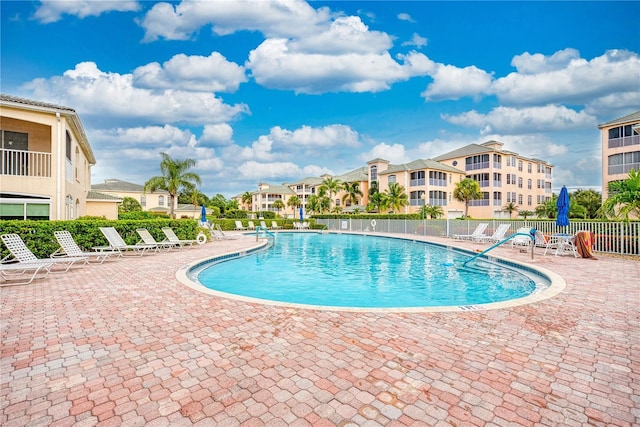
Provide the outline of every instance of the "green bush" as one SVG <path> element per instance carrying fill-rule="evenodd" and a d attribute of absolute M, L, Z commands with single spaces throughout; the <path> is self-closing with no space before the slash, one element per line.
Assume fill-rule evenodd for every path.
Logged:
<path fill-rule="evenodd" d="M 16 233 L 21 237 L 29 249 L 39 258 L 47 258 L 59 248 L 54 232 L 60 230 L 65 230 L 69 231 L 78 245 L 89 252 L 93 246 L 106 246 L 108 242 L 98 227 L 114 227 L 120 234 L 127 244 L 136 244 L 140 239 L 136 232 L 136 228 L 146 228 L 158 241 L 166 239 L 161 230 L 164 227 L 171 227 L 181 239 L 196 239 L 198 224 L 195 220 L 176 220 L 164 219 L 142 220 L 101 220 L 36 221 L 28 220 L 20 220 L 0 221 L 0 234 Z M 0 257 L 3 258 L 9 255 L 9 251 L 3 245 L 0 249 Z"/>

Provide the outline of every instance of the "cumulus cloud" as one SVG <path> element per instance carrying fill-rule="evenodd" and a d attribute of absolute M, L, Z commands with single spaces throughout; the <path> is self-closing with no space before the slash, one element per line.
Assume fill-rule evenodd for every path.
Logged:
<path fill-rule="evenodd" d="M 411 16 L 411 15 L 407 13 L 399 13 L 397 16 L 398 19 L 402 21 L 413 22 L 411 23 L 415 22 Z"/>
<path fill-rule="evenodd" d="M 291 162 L 275 162 L 263 163 L 255 161 L 247 161 L 240 165 L 237 170 L 241 177 L 245 179 L 259 180 L 266 179 L 275 179 L 273 178 L 284 179 L 302 175 L 302 171 L 299 166 Z"/>
<path fill-rule="evenodd" d="M 400 164 L 410 161 L 407 155 L 404 145 L 400 144 L 396 144 L 390 145 L 386 143 L 379 143 L 367 152 L 360 154 L 359 159 L 364 163 L 376 158 L 381 158 L 387 160 L 391 163 Z"/>
<path fill-rule="evenodd" d="M 485 93 L 490 89 L 492 81 L 492 74 L 473 66 L 469 66 L 461 68 L 452 65 L 436 64 L 435 70 L 430 73 L 433 80 L 421 94 L 426 100 L 456 100 L 466 96 L 475 97 Z"/>
<path fill-rule="evenodd" d="M 417 33 L 413 33 L 411 40 L 406 41 L 402 43 L 402 46 L 416 46 L 417 49 L 421 49 L 423 47 L 427 45 L 428 41 L 426 38 L 422 37 Z"/>
<path fill-rule="evenodd" d="M 556 103 L 586 103 L 594 98 L 616 93 L 640 92 L 638 85 L 638 69 L 640 69 L 640 56 L 636 53 L 624 50 L 609 50 L 604 54 L 589 61 L 578 57 L 575 50 L 565 50 L 548 57 L 526 54 L 514 58 L 514 63 L 522 72 L 512 73 L 495 81 L 492 86 L 491 93 L 495 94 L 502 103 L 524 105 Z"/>
<path fill-rule="evenodd" d="M 188 40 L 203 26 L 211 24 L 213 32 L 219 35 L 227 35 L 241 30 L 258 31 L 269 37 L 292 37 L 314 32 L 314 27 L 325 24 L 329 19 L 329 12 L 327 8 L 314 9 L 305 1 L 293 0 L 246 1 L 239 0 L 219 2 L 204 2 L 184 1 L 174 6 L 169 3 L 157 3 L 150 9 L 140 23 L 141 27 L 145 30 L 145 41 L 152 41 L 162 38 L 169 40 Z"/>
<path fill-rule="evenodd" d="M 334 124 L 318 128 L 314 128 L 306 125 L 298 129 L 292 131 L 284 129 L 278 126 L 272 128 L 269 135 L 270 139 L 282 146 L 286 149 L 298 147 L 305 147 L 326 148 L 338 146 L 341 147 L 356 147 L 360 146 L 358 133 L 348 126 Z"/>
<path fill-rule="evenodd" d="M 141 148 L 149 146 L 160 149 L 168 148 L 175 144 L 187 145 L 194 137 L 191 131 L 182 129 L 169 125 L 163 126 L 156 126 L 125 128 L 103 129 L 97 129 L 92 131 L 92 143 L 101 146 L 114 147 L 112 146 L 123 147 L 129 146 Z"/>
<path fill-rule="evenodd" d="M 227 145 L 232 143 L 233 132 L 233 128 L 229 124 L 226 123 L 205 125 L 202 134 L 201 141 L 205 143 L 210 143 L 214 145 Z"/>
<path fill-rule="evenodd" d="M 42 0 L 39 6 L 34 13 L 34 19 L 44 23 L 50 23 L 55 22 L 61 19 L 62 15 L 69 15 L 76 16 L 81 19 L 90 16 L 98 16 L 104 13 L 113 11 L 122 12 L 140 11 L 140 4 L 136 1 L 128 1 L 124 0 L 108 1 L 76 0 L 68 0 L 64 1 L 56 0 Z"/>
<path fill-rule="evenodd" d="M 482 135 L 497 132 L 518 134 L 536 132 L 563 131 L 597 126 L 597 119 L 583 111 L 577 112 L 562 105 L 548 105 L 541 107 L 518 108 L 506 107 L 497 107 L 485 115 L 474 110 L 457 115 L 448 115 L 444 113 L 441 117 L 446 121 L 456 125 L 481 129 Z"/>
<path fill-rule="evenodd" d="M 337 55 L 296 53 L 290 51 L 288 47 L 289 42 L 284 39 L 268 39 L 250 53 L 246 66 L 250 69 L 257 83 L 270 88 L 293 90 L 297 93 L 317 94 L 327 92 L 376 92 L 388 89 L 392 83 L 406 80 L 412 76 L 424 74 L 424 70 L 413 66 L 414 62 L 419 65 L 429 60 L 420 61 L 415 57 L 424 55 L 417 53 L 412 53 L 402 58 L 405 64 L 400 64 L 391 58 L 388 52 L 363 54 L 350 53 Z"/>
<path fill-rule="evenodd" d="M 230 121 L 249 111 L 245 104 L 228 105 L 211 93 L 199 92 L 190 92 L 169 89 L 161 90 L 153 90 L 135 87 L 132 74 L 122 74 L 101 71 L 94 62 L 84 62 L 76 65 L 74 69 L 66 71 L 62 76 L 36 79 L 24 85 L 25 88 L 31 90 L 35 97 L 40 100 L 71 105 L 83 114 L 83 120 L 89 118 L 94 121 L 100 121 L 102 117 L 109 116 L 109 120 L 116 118 L 127 120 L 141 120 L 151 123 L 174 123 L 181 122 L 198 124 L 207 123 L 222 123 Z"/>
<path fill-rule="evenodd" d="M 182 54 L 176 55 L 161 65 L 155 62 L 136 68 L 133 73 L 133 83 L 136 87 L 151 89 L 168 89 L 192 91 L 235 92 L 240 84 L 247 81 L 244 68 L 232 62 L 227 61 L 225 57 L 217 52 L 213 52 L 207 57 L 195 55 L 189 56 Z"/>

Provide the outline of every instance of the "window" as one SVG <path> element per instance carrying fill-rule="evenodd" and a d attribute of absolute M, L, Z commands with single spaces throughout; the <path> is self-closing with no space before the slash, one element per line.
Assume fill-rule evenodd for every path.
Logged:
<path fill-rule="evenodd" d="M 429 191 L 429 202 L 428 200 L 429 205 L 434 206 L 446 206 L 447 204 L 447 193 L 444 191 Z"/>
<path fill-rule="evenodd" d="M 142 207 L 146 207 L 146 196 L 141 196 L 141 200 L 140 203 Z"/>
<path fill-rule="evenodd" d="M 425 191 L 411 191 L 409 195 L 410 201 L 410 205 L 413 206 L 422 206 L 426 204 L 425 197 Z"/>
<path fill-rule="evenodd" d="M 532 181 L 533 180 L 529 179 L 527 181 L 527 187 L 528 189 L 532 189 Z"/>
<path fill-rule="evenodd" d="M 481 173 L 479 174 L 475 174 L 468 176 L 472 179 L 478 182 L 481 188 L 482 187 L 486 187 L 490 186 L 490 182 L 489 178 L 490 174 L 488 173 Z"/>
<path fill-rule="evenodd" d="M 527 164 L 527 169 L 528 173 L 532 173 L 532 164 L 530 163 Z"/>
<path fill-rule="evenodd" d="M 523 186 L 523 179 L 522 177 L 518 177 L 518 188 L 522 188 Z"/>
<path fill-rule="evenodd" d="M 371 166 L 370 171 L 370 177 L 371 181 L 377 181 L 377 166 L 373 165 L 375 166 Z"/>
<path fill-rule="evenodd" d="M 617 174 L 626 174 L 632 169 L 640 170 L 640 151 L 634 151 L 636 152 L 621 153 L 608 156 L 608 172 L 610 175 Z"/>
<path fill-rule="evenodd" d="M 518 161 L 518 171 L 521 171 L 519 172 L 523 171 L 523 163 L 522 161 Z"/>
<path fill-rule="evenodd" d="M 493 167 L 497 169 L 501 169 L 501 158 L 502 156 L 498 154 L 493 154 Z"/>
<path fill-rule="evenodd" d="M 521 205 L 523 204 L 523 196 L 522 194 L 518 194 L 518 204 Z"/>
<path fill-rule="evenodd" d="M 532 205 L 532 196 L 530 195 L 526 196 L 528 197 L 527 200 L 527 205 L 530 206 Z"/>
<path fill-rule="evenodd" d="M 339 206 L 341 205 L 341 201 L 338 197 L 336 200 L 335 198 L 335 206 Z"/>
<path fill-rule="evenodd" d="M 493 185 L 496 187 L 501 187 L 502 185 L 502 175 L 499 173 L 494 173 L 493 176 Z"/>
<path fill-rule="evenodd" d="M 410 186 L 421 186 L 425 185 L 425 171 L 417 171 L 415 172 L 411 172 L 410 175 Z"/>
<path fill-rule="evenodd" d="M 164 206 L 164 196 L 160 195 L 158 198 L 158 205 L 160 206 Z"/>
<path fill-rule="evenodd" d="M 482 197 L 478 199 L 472 200 L 470 200 L 469 205 L 470 206 L 489 206 L 490 204 L 490 193 L 488 192 L 482 192 Z"/>
<path fill-rule="evenodd" d="M 500 192 L 493 192 L 493 206 L 502 206 L 502 193 Z"/>
<path fill-rule="evenodd" d="M 396 175 L 389 175 L 388 179 L 388 183 L 395 183 L 396 181 Z"/>
<path fill-rule="evenodd" d="M 429 171 L 429 185 L 438 186 L 446 186 L 447 184 L 447 175 L 445 172 L 435 171 Z"/>
<path fill-rule="evenodd" d="M 77 180 L 79 180 L 79 168 L 80 158 L 79 149 L 80 148 L 76 147 L 75 152 L 75 164 L 74 162 L 75 178 Z"/>
<path fill-rule="evenodd" d="M 74 219 L 73 214 L 74 205 L 73 204 L 73 199 L 71 195 L 67 195 L 65 198 L 65 219 L 69 220 Z"/>
<path fill-rule="evenodd" d="M 67 130 L 66 135 L 66 158 L 70 161 L 71 161 L 72 149 L 71 151 L 72 141 L 71 136 L 69 132 Z"/>
<path fill-rule="evenodd" d="M 489 154 L 478 155 L 465 158 L 465 170 L 473 170 L 489 168 Z"/>

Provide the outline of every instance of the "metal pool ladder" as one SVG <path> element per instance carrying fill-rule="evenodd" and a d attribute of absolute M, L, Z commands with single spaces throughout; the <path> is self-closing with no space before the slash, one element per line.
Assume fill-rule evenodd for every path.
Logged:
<path fill-rule="evenodd" d="M 534 260 L 535 236 L 535 230 L 534 233 L 520 233 L 522 232 L 515 233 L 504 239 L 498 242 L 467 260 L 461 265 L 465 268 L 467 264 L 490 251 L 496 247 L 501 245 L 506 242 L 518 235 L 524 236 L 528 236 L 532 240 L 531 249 L 531 259 Z"/>

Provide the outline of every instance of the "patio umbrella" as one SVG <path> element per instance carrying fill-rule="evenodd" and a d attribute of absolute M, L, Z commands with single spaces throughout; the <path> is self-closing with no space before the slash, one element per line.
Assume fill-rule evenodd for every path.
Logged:
<path fill-rule="evenodd" d="M 299 216 L 300 222 L 303 222 L 303 209 L 304 208 L 300 207 L 299 212 Z"/>
<path fill-rule="evenodd" d="M 207 222 L 206 213 L 207 215 L 206 209 L 204 205 L 202 205 L 201 210 L 201 221 L 202 223 L 206 223 Z"/>
<path fill-rule="evenodd" d="M 569 198 L 568 192 L 565 186 L 563 186 L 558 197 L 557 202 L 558 215 L 557 216 L 556 225 L 563 227 L 569 225 L 569 221 L 568 216 L 570 203 Z"/>

